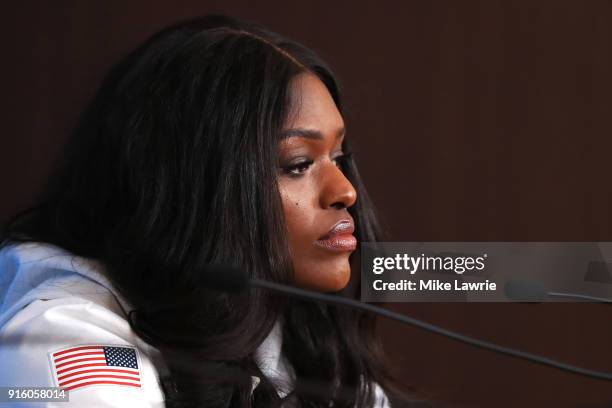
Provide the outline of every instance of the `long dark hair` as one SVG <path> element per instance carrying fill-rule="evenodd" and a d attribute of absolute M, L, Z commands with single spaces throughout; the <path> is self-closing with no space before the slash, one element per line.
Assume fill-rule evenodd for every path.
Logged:
<path fill-rule="evenodd" d="M 374 333 L 375 321 L 371 317 L 346 309 L 278 298 L 258 289 L 238 295 L 209 291 L 198 284 L 198 272 L 206 265 L 216 263 L 238 265 L 254 277 L 285 283 L 293 281 L 281 203 L 276 183 L 277 169 L 276 149 L 288 109 L 289 81 L 302 72 L 313 72 L 324 84 L 341 110 L 338 85 L 331 71 L 313 51 L 252 24 L 221 16 L 208 16 L 176 25 L 159 32 L 113 67 L 103 82 L 97 96 L 83 114 L 60 163 L 37 206 L 17 215 L 5 227 L 1 241 L 42 241 L 62 247 L 75 254 L 98 260 L 115 286 L 136 309 L 128 316 L 133 330 L 163 353 L 170 375 L 163 380 L 167 406 L 271 407 L 281 403 L 272 383 L 256 365 L 253 355 L 279 318 L 283 323 L 283 351 L 300 381 L 286 400 L 303 407 L 351 406 L 368 407 L 373 405 L 373 381 L 389 392 L 394 388 Z M 359 199 L 349 210 L 355 221 L 358 241 L 378 241 L 379 235 L 375 215 L 352 158 L 343 163 L 343 171 L 356 188 Z M 359 289 L 357 265 L 353 265 L 350 287 L 339 295 L 356 297 Z M 250 374 L 262 380 L 251 396 Z"/>

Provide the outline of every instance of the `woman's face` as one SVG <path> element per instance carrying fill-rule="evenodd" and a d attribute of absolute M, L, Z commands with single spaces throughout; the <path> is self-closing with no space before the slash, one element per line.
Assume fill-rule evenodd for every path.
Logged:
<path fill-rule="evenodd" d="M 298 76 L 293 80 L 291 90 L 291 109 L 288 122 L 284 128 L 284 138 L 279 145 L 279 169 L 278 184 L 281 195 L 288 232 L 288 242 L 294 267 L 296 286 L 321 291 L 337 291 L 345 287 L 350 277 L 349 255 L 356 249 L 357 242 L 354 236 L 354 222 L 347 209 L 356 203 L 356 190 L 339 168 L 343 153 L 341 145 L 344 135 L 344 122 L 332 98 L 324 84 L 314 74 L 306 73 Z"/>

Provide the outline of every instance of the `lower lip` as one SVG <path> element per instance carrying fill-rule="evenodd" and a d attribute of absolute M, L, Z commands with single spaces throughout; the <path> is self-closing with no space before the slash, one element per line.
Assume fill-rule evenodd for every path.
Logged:
<path fill-rule="evenodd" d="M 341 252 L 350 251 L 354 251 L 357 246 L 357 241 L 355 237 L 351 234 L 339 234 L 326 239 L 314 241 L 317 246 L 318 246 L 328 250 Z"/>

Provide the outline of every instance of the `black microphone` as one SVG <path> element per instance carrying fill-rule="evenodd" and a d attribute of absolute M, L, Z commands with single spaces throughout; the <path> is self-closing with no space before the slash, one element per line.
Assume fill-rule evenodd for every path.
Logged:
<path fill-rule="evenodd" d="M 547 291 L 545 287 L 539 283 L 520 280 L 510 280 L 505 284 L 504 291 L 507 298 L 514 300 L 528 302 L 542 302 L 549 298 L 561 298 L 581 300 L 600 303 L 612 303 L 612 299 L 593 296 L 582 294 L 563 292 L 555 292 Z"/>
<path fill-rule="evenodd" d="M 398 321 L 407 324 L 477 347 L 559 369 L 564 371 L 589 377 L 596 379 L 612 381 L 612 373 L 593 370 L 572 365 L 542 356 L 507 347 L 461 334 L 426 322 L 370 304 L 357 301 L 349 298 L 312 291 L 273 282 L 257 279 L 250 279 L 244 270 L 230 266 L 223 266 L 218 269 L 212 264 L 201 274 L 202 284 L 210 288 L 230 292 L 237 292 L 252 287 L 262 288 L 291 297 L 351 307 Z M 532 287 L 534 294 L 541 293 Z M 520 289 L 516 293 L 522 293 Z"/>

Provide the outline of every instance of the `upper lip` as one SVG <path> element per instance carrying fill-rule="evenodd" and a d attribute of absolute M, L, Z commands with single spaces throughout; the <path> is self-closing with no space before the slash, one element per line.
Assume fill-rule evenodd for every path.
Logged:
<path fill-rule="evenodd" d="M 322 240 L 328 239 L 335 235 L 344 234 L 352 234 L 355 229 L 354 222 L 351 218 L 347 218 L 341 220 L 334 224 L 328 232 L 319 239 Z"/>

